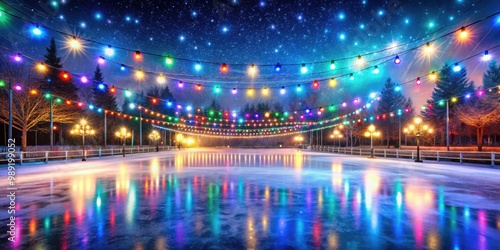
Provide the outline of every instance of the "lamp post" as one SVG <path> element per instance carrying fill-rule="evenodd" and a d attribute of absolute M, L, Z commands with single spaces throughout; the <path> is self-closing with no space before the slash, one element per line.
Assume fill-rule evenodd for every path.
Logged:
<path fill-rule="evenodd" d="M 126 139 L 131 137 L 131 133 L 127 131 L 128 130 L 124 127 L 123 127 L 118 131 L 116 131 L 115 135 L 122 140 L 122 152 L 124 158 L 125 156 L 125 149 Z"/>
<path fill-rule="evenodd" d="M 380 136 L 380 132 L 375 130 L 377 129 L 375 127 L 373 124 L 368 127 L 368 131 L 365 132 L 365 137 L 370 137 L 370 157 L 368 158 L 376 158 L 374 157 L 373 146 L 373 136 Z"/>
<path fill-rule="evenodd" d="M 158 131 L 154 130 L 149 134 L 149 139 L 155 141 L 156 145 L 156 152 L 160 151 L 159 150 L 158 143 L 159 138 L 160 140 L 160 135 Z"/>
<path fill-rule="evenodd" d="M 335 130 L 334 130 L 332 135 L 330 137 L 334 139 L 334 147 L 335 145 L 335 139 L 338 138 L 339 146 L 340 148 L 340 141 L 343 136 L 342 135 L 340 132 L 341 131 Z"/>
<path fill-rule="evenodd" d="M 413 124 L 410 124 L 409 127 L 404 129 L 405 134 L 412 134 L 416 137 L 417 145 L 417 156 L 415 162 L 423 162 L 420 157 L 420 138 L 423 134 L 424 133 L 429 133 L 429 134 L 433 133 L 433 129 L 431 127 L 430 129 L 428 125 L 423 125 L 422 122 L 422 118 L 418 117 L 417 116 L 414 120 Z"/>
<path fill-rule="evenodd" d="M 95 135 L 95 131 L 88 125 L 86 120 L 85 119 L 81 119 L 79 123 L 75 125 L 75 126 L 70 132 L 71 135 L 81 135 L 82 137 L 82 161 L 86 161 L 85 144 L 85 135 Z"/>

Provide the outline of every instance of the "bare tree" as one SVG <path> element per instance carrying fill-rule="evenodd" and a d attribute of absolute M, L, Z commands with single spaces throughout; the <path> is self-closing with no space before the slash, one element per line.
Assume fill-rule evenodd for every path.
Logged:
<path fill-rule="evenodd" d="M 455 113 L 458 119 L 464 123 L 476 129 L 476 135 L 477 141 L 478 151 L 482 151 L 484 130 L 485 126 L 492 124 L 500 120 L 500 100 L 498 97 L 494 98 L 490 97 L 485 97 L 475 101 L 467 103 L 455 110 Z"/>
<path fill-rule="evenodd" d="M 12 127 L 22 132 L 22 151 L 26 151 L 27 145 L 27 132 L 31 129 L 40 124 L 49 122 L 50 118 L 49 114 L 50 110 L 50 103 L 39 90 L 40 85 L 37 80 L 28 78 L 28 80 L 24 80 L 19 77 L 10 77 L 11 81 L 22 84 L 24 89 L 19 92 L 13 92 L 13 105 L 12 109 L 13 119 Z M 61 123 L 71 123 L 75 121 L 77 116 L 72 112 L 68 112 L 68 106 L 54 102 L 53 107 L 54 121 Z M 0 110 L 0 122 L 8 124 L 9 111 L 8 106 L 9 95 L 7 89 L 0 90 L 0 107 L 5 107 Z M 13 76 L 12 72 L 2 72 L 4 76 Z"/>

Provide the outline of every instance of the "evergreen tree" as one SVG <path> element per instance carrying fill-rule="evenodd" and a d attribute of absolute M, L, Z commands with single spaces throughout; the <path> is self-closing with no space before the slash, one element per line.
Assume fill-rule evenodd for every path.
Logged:
<path fill-rule="evenodd" d="M 110 91 L 109 87 L 105 85 L 104 89 L 99 89 L 99 84 L 103 84 L 104 80 L 102 72 L 99 66 L 98 64 L 94 73 L 92 91 L 93 100 L 93 104 L 97 107 L 104 108 L 102 109 L 117 111 L 117 105 L 115 96 Z"/>
<path fill-rule="evenodd" d="M 390 142 L 391 138 L 397 138 L 399 135 L 399 124 L 401 121 L 402 127 L 411 117 L 411 113 L 405 113 L 405 108 L 411 110 L 413 103 L 411 99 L 404 96 L 401 91 L 396 88 L 399 85 L 390 78 L 388 78 L 381 92 L 381 98 L 379 102 L 376 110 L 377 114 L 386 114 L 387 119 L 379 121 L 379 126 L 382 132 L 382 135 L 386 137 L 387 142 L 387 146 L 390 146 Z M 395 114 L 394 116 L 390 116 L 390 113 Z"/>
<path fill-rule="evenodd" d="M 457 97 L 465 95 L 467 93 L 474 93 L 474 83 L 467 78 L 467 72 L 464 66 L 459 72 L 454 72 L 450 66 L 445 64 L 440 71 L 437 82 L 432 94 L 431 99 L 427 100 L 427 106 L 426 110 L 421 112 L 421 115 L 425 117 L 429 122 L 434 123 L 437 133 L 441 134 L 442 143 L 444 143 L 446 123 L 446 101 L 453 97 Z M 450 118 L 454 106 L 449 102 L 450 114 Z"/>
<path fill-rule="evenodd" d="M 498 86 L 500 83 L 500 65 L 497 65 L 497 62 L 493 59 L 489 64 L 488 70 L 483 74 L 483 89 L 487 89 Z"/>

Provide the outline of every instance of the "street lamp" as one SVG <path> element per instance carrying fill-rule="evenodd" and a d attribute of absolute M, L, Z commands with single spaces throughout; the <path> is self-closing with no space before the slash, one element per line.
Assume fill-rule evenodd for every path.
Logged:
<path fill-rule="evenodd" d="M 430 129 L 428 125 L 423 125 L 422 122 L 422 118 L 418 117 L 414 118 L 414 124 L 409 124 L 408 128 L 404 128 L 405 135 L 406 134 L 411 134 L 415 135 L 417 142 L 417 157 L 415 161 L 416 162 L 423 162 L 420 158 L 420 147 L 419 149 L 420 143 L 420 138 L 424 132 L 429 133 L 429 134 L 433 133 L 433 129 L 431 127 Z"/>
<path fill-rule="evenodd" d="M 85 119 L 81 119 L 79 123 L 75 125 L 75 126 L 70 132 L 71 135 L 81 135 L 82 137 L 82 161 L 86 161 L 85 146 L 85 135 L 95 135 L 95 131 L 88 125 L 86 120 Z"/>
<path fill-rule="evenodd" d="M 125 156 L 125 149 L 126 139 L 131 137 L 131 133 L 127 131 L 128 130 L 124 127 L 123 126 L 120 130 L 115 133 L 115 136 L 121 139 L 122 141 L 122 152 L 124 158 Z"/>
<path fill-rule="evenodd" d="M 379 131 L 375 131 L 376 129 L 374 125 L 373 124 L 368 127 L 368 131 L 365 132 L 365 137 L 370 137 L 371 141 L 370 156 L 369 158 L 376 158 L 374 157 L 373 146 L 373 136 L 377 136 L 376 137 L 380 136 L 380 132 Z"/>
<path fill-rule="evenodd" d="M 339 144 L 339 148 L 340 146 L 340 139 L 343 137 L 341 133 L 339 132 L 341 131 L 335 130 L 334 130 L 332 135 L 330 137 L 334 139 L 334 147 L 335 145 L 335 139 L 338 138 Z"/>
<path fill-rule="evenodd" d="M 160 140 L 160 135 L 158 131 L 154 130 L 149 134 L 149 139 L 155 141 L 156 145 L 156 152 L 160 151 L 159 150 L 158 143 L 159 138 Z"/>

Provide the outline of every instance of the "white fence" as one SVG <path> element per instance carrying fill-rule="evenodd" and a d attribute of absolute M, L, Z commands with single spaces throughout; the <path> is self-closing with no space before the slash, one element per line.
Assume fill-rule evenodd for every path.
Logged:
<path fill-rule="evenodd" d="M 445 161 L 457 162 L 462 163 L 467 162 L 472 163 L 489 164 L 494 166 L 500 163 L 500 153 L 496 152 L 471 152 L 463 151 L 465 152 L 453 151 L 440 151 L 420 150 L 420 158 L 424 160 Z M 323 146 L 314 145 L 310 148 L 316 151 L 355 155 L 366 156 L 370 156 L 370 148 L 362 148 Z M 374 148 L 373 153 L 375 157 L 394 158 L 416 159 L 417 155 L 417 150 L 381 149 Z"/>
<path fill-rule="evenodd" d="M 29 162 L 43 162 L 48 163 L 49 161 L 60 160 L 82 159 L 85 153 L 85 158 L 91 158 L 109 156 L 123 155 L 122 147 L 115 147 L 104 149 L 100 148 L 94 149 L 86 149 L 85 152 L 83 150 L 45 151 L 21 152 L 18 151 L 14 152 L 16 164 L 21 164 Z M 124 151 L 125 155 L 143 153 L 153 152 L 157 151 L 157 147 L 125 147 Z M 8 152 L 2 152 L 0 155 L 0 165 L 7 165 L 8 161 Z M 159 146 L 158 149 L 159 151 L 163 151 L 175 149 L 175 147 L 171 146 Z"/>

